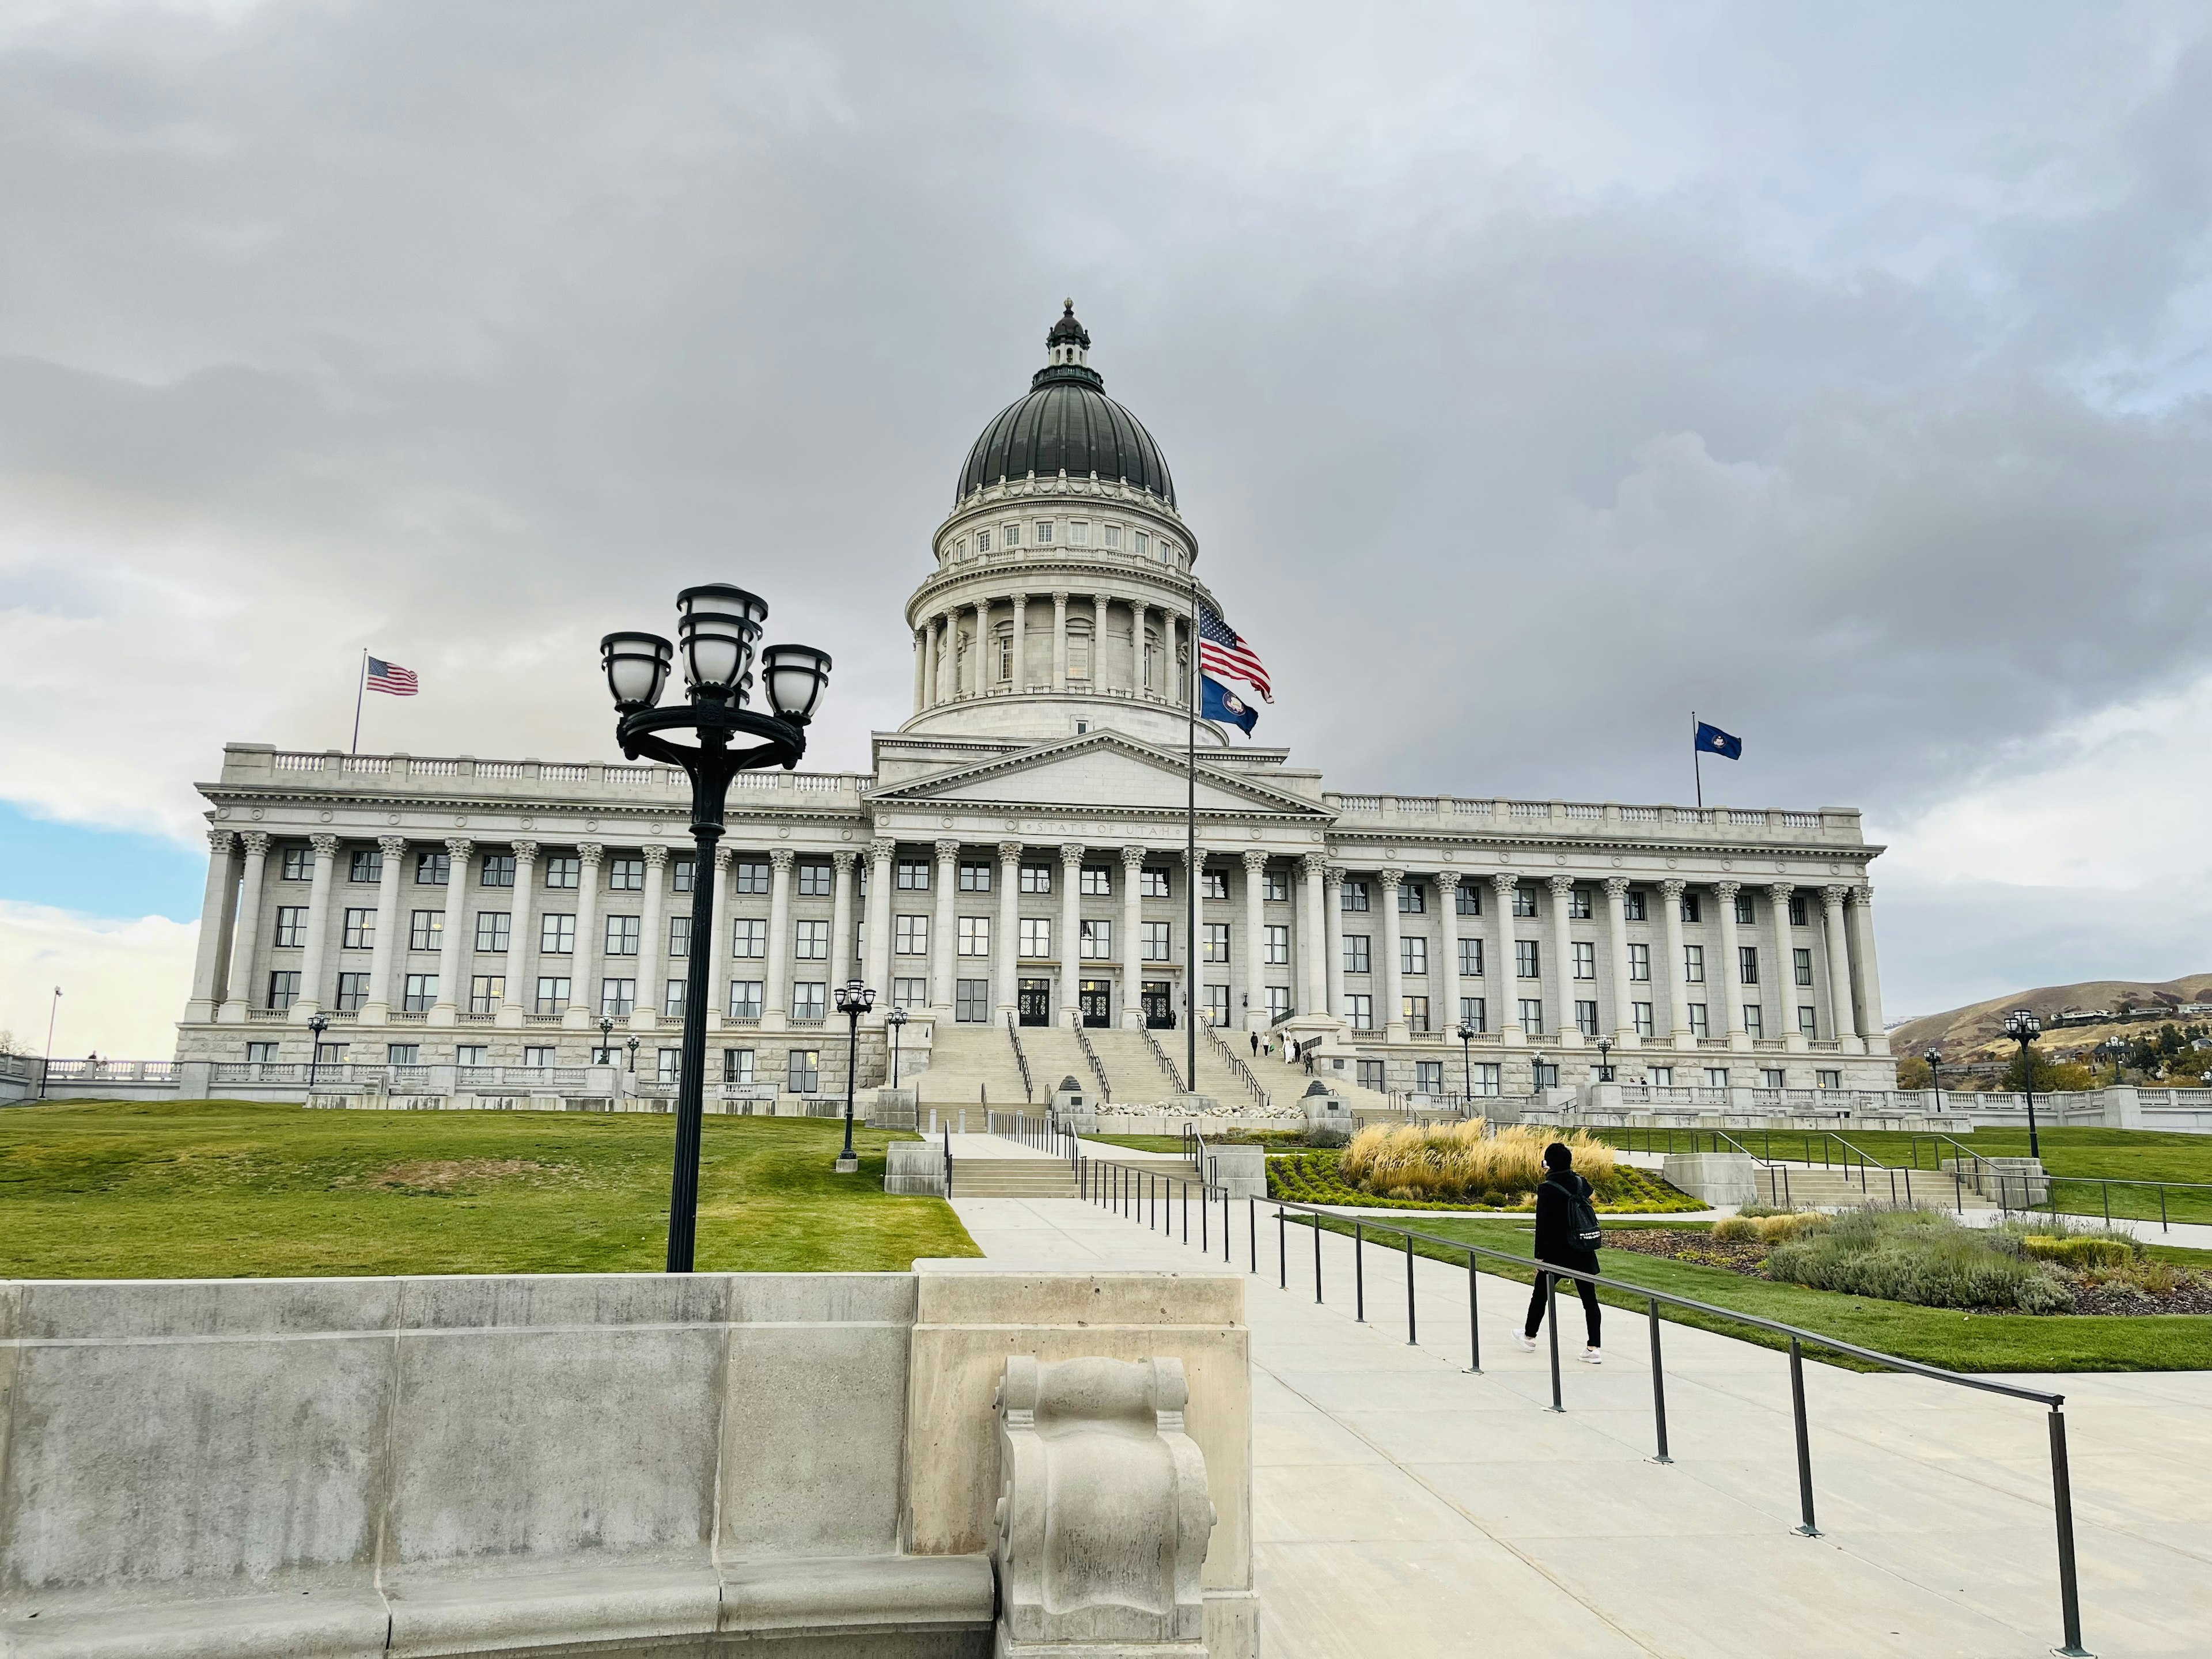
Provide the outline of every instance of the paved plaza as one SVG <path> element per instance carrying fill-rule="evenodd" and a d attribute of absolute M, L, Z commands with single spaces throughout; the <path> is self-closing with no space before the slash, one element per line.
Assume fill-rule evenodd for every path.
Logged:
<path fill-rule="evenodd" d="M 1608 1308 L 1604 1367 L 1567 1363 L 1565 1415 L 1550 1413 L 1547 1358 L 1511 1346 L 1526 1289 L 1487 1275 L 1479 1284 L 1483 1375 L 1468 1375 L 1468 1279 L 1462 1269 L 1416 1261 L 1420 1344 L 1407 1344 L 1405 1258 L 1370 1244 L 1365 1266 L 1369 1324 L 1353 1321 L 1352 1241 L 1322 1237 L 1323 1304 L 1315 1303 L 1312 1239 L 1292 1235 L 1287 1291 L 1278 1289 L 1273 1229 L 1261 1206 L 1261 1277 L 1249 1280 L 1255 1419 L 1255 1560 L 1267 1652 L 1279 1659 L 1362 1659 L 1487 1652 L 1557 1656 L 2031 1656 L 2055 1647 L 2061 1633 L 2045 1413 L 2039 1406 L 1920 1379 L 1807 1366 L 1820 1539 L 1795 1534 L 1798 1514 L 1786 1356 L 1676 1324 L 1663 1328 L 1671 1465 L 1655 1463 L 1646 1322 Z M 2087 1646 L 2100 1656 L 2212 1654 L 2212 1374 L 2163 1372 L 2013 1379 L 2066 1394 Z M 988 1257 L 1024 1266 L 1190 1270 L 1207 1258 L 1142 1225 L 1074 1200 L 958 1199 L 954 1206 Z M 1238 1267 L 1246 1264 L 1246 1211 L 1240 1202 L 1232 1231 Z M 1569 1309 L 1563 1355 L 1580 1351 L 1580 1310 Z"/>

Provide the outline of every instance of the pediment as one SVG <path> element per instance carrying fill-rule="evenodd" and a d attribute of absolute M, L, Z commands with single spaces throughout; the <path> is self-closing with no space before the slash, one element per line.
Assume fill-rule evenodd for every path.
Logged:
<path fill-rule="evenodd" d="M 1181 813 L 1186 809 L 1189 788 L 1184 758 L 1108 730 L 959 767 L 871 793 L 870 800 L 883 805 L 928 805 Z M 1197 767 L 1196 805 L 1201 815 L 1266 816 L 1326 822 L 1326 810 L 1287 791 L 1208 767 L 1201 756 Z"/>

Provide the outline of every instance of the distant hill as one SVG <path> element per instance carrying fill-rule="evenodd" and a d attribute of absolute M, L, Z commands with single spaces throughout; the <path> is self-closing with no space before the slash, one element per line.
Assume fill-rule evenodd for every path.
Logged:
<path fill-rule="evenodd" d="M 2012 1048 L 2001 1032 L 2004 1014 L 2016 1008 L 2028 1008 L 2046 1024 L 2069 1009 L 2118 1011 L 2124 1001 L 2138 1009 L 2172 1008 L 2184 1003 L 2212 1001 L 2212 972 L 2160 982 L 2102 981 L 2037 988 L 1907 1021 L 1889 1032 L 1891 1052 L 1899 1056 L 1919 1055 L 1932 1045 L 1954 1061 L 2005 1057 Z M 2118 1030 L 2140 1036 L 2143 1026 L 2130 1021 L 2052 1031 L 2045 1041 L 2052 1048 L 2087 1048 Z"/>

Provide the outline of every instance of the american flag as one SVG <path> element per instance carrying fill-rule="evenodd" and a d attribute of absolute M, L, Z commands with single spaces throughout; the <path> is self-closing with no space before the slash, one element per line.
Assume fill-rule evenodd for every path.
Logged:
<path fill-rule="evenodd" d="M 370 656 L 367 662 L 366 689 L 399 696 L 413 696 L 418 692 L 417 678 L 413 671 Z"/>
<path fill-rule="evenodd" d="M 1218 680 L 1233 680 L 1255 690 L 1265 701 L 1272 704 L 1272 690 L 1267 674 L 1256 653 L 1218 614 L 1200 602 L 1199 618 L 1201 671 Z"/>

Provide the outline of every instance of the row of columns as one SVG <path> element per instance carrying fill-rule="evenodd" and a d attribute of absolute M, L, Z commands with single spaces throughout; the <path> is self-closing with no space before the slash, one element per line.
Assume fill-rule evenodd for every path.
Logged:
<path fill-rule="evenodd" d="M 1106 682 L 1107 623 L 1111 605 L 1121 603 L 1133 612 L 1132 645 L 1127 661 L 1129 686 L 1139 693 L 1149 690 L 1177 704 L 1184 701 L 1176 646 L 1188 625 L 1180 611 L 1164 605 L 1102 593 L 1080 595 L 1060 590 L 1052 593 L 1051 672 L 1048 680 L 1033 674 L 1029 663 L 1029 612 L 1033 595 L 1024 592 L 975 601 L 932 617 L 917 630 L 915 699 L 917 711 L 986 694 L 998 682 L 993 660 L 994 617 L 1000 605 L 1011 607 L 1012 672 L 1007 685 L 1016 692 L 1039 687 L 1065 693 L 1073 684 L 1095 690 Z M 1090 610 L 1091 658 L 1085 676 L 1071 678 L 1069 614 L 1071 603 Z M 1158 615 L 1164 656 L 1158 688 L 1147 687 L 1144 643 L 1152 617 Z M 973 646 L 963 661 L 958 647 L 963 617 L 969 617 Z"/>

